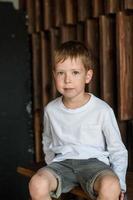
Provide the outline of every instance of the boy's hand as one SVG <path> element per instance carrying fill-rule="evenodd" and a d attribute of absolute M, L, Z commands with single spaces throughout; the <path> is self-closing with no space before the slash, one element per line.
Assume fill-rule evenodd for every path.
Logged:
<path fill-rule="evenodd" d="M 125 198 L 125 193 L 123 192 L 121 192 L 120 195 L 119 200 L 124 200 L 125 199 L 124 196 Z"/>

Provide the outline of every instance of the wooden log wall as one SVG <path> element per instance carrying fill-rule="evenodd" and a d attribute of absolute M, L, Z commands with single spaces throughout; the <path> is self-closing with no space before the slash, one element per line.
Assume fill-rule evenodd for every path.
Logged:
<path fill-rule="evenodd" d="M 114 109 L 118 121 L 122 136 L 122 138 L 130 153 L 129 170 L 133 169 L 133 157 L 130 138 L 133 137 L 133 82 L 133 1 L 129 0 L 27 0 L 27 20 L 28 32 L 32 42 L 32 55 L 33 77 L 33 94 L 34 120 L 36 159 L 37 162 L 41 160 L 41 145 L 40 140 L 42 128 L 42 113 L 43 107 L 51 100 L 57 96 L 57 95 L 52 78 L 53 52 L 54 48 L 58 46 L 61 43 L 72 39 L 81 41 L 91 48 L 95 56 L 97 62 L 96 67 L 94 70 L 94 77 L 91 84 L 89 85 L 88 90 L 109 103 Z"/>

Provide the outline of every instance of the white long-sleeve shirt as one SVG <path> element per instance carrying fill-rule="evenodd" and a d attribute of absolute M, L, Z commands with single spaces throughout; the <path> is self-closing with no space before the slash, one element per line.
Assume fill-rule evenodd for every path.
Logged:
<path fill-rule="evenodd" d="M 126 191 L 126 187 L 125 178 L 127 167 L 127 151 L 121 139 L 119 130 L 114 113 L 110 106 L 106 103 L 100 99 L 91 94 L 91 98 L 86 104 L 79 108 L 73 109 L 69 109 L 65 107 L 62 101 L 62 97 L 59 97 L 51 102 L 45 107 L 44 112 L 44 129 L 42 142 L 43 144 L 43 149 L 45 156 L 46 163 L 48 164 L 55 161 L 59 162 L 66 159 L 83 159 L 96 158 L 105 163 L 111 166 L 115 172 L 118 176 L 120 180 L 121 189 Z"/>

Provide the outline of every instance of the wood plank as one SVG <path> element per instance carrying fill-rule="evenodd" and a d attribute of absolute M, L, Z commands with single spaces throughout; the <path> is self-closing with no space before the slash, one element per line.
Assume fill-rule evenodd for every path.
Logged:
<path fill-rule="evenodd" d="M 77 5 L 78 19 L 79 22 L 82 22 L 86 20 L 90 17 L 91 17 L 91 1 L 85 0 L 77 0 Z"/>
<path fill-rule="evenodd" d="M 54 27 L 59 27 L 65 23 L 65 12 L 64 1 L 60 0 L 54 0 L 53 2 L 54 6 L 53 4 L 54 8 Z"/>
<path fill-rule="evenodd" d="M 133 120 L 129 120 L 131 121 L 128 121 L 128 125 L 127 138 L 127 144 L 128 152 L 128 156 L 129 160 L 128 158 L 129 163 L 128 161 L 128 167 L 129 171 L 133 171 L 133 141 L 132 143 L 133 139 Z"/>
<path fill-rule="evenodd" d="M 35 146 L 35 161 L 38 162 L 42 161 L 43 160 L 42 149 L 42 120 L 43 114 L 41 110 L 37 110 L 33 113 L 34 123 L 34 130 Z"/>
<path fill-rule="evenodd" d="M 127 200 L 132 200 L 133 198 L 133 171 L 132 173 L 131 171 L 127 173 Z"/>
<path fill-rule="evenodd" d="M 65 42 L 69 40 L 75 40 L 77 38 L 76 27 L 76 26 L 71 25 L 67 25 L 65 26 L 61 26 L 60 30 L 61 38 L 61 42 Z"/>
<path fill-rule="evenodd" d="M 53 67 L 55 63 L 54 62 L 54 51 L 60 44 L 60 34 L 59 29 L 52 28 L 51 30 L 50 28 L 50 43 L 51 59 L 51 60 L 50 75 L 51 73 L 50 77 L 51 75 L 51 92 L 52 96 L 51 94 L 52 99 L 56 98 L 58 94 L 57 90 L 56 90 L 53 77 L 53 72 L 52 74 Z"/>
<path fill-rule="evenodd" d="M 42 29 L 42 17 L 43 19 L 41 9 L 42 5 L 40 0 L 35 0 L 34 5 L 35 3 L 35 30 L 36 32 L 40 32 Z"/>
<path fill-rule="evenodd" d="M 84 23 L 80 22 L 81 23 L 77 23 L 76 28 L 77 36 L 76 34 L 76 39 L 79 41 L 84 42 L 85 35 L 84 31 L 85 27 L 84 28 Z"/>
<path fill-rule="evenodd" d="M 44 30 L 49 30 L 54 24 L 54 16 L 55 18 L 54 13 L 53 1 L 51 0 L 43 0 L 43 26 Z"/>
<path fill-rule="evenodd" d="M 39 110 L 35 110 L 33 114 L 33 123 L 34 131 L 35 147 L 35 161 L 38 162 L 42 161 L 43 158 L 42 153 L 42 144 L 41 140 L 42 136 L 42 117 L 43 115 L 42 110 L 38 109 Z"/>
<path fill-rule="evenodd" d="M 124 143 L 127 148 L 127 141 L 128 143 L 127 139 L 128 125 L 127 121 L 123 121 L 117 120 L 118 122 L 118 124 L 120 131 L 123 143 Z"/>
<path fill-rule="evenodd" d="M 115 47 L 115 22 L 113 17 L 105 16 L 106 15 L 101 15 L 99 19 L 100 27 L 100 76 L 101 82 L 100 80 L 101 88 L 101 98 L 103 99 L 111 106 L 116 110 L 116 98 L 115 100 L 116 94 L 116 72 L 116 68 Z"/>
<path fill-rule="evenodd" d="M 122 0 L 124 1 L 123 5 L 124 3 L 124 9 L 129 9 L 133 10 L 133 1 L 131 0 Z"/>
<path fill-rule="evenodd" d="M 96 18 L 100 16 L 102 14 L 104 14 L 104 1 L 102 0 L 93 0 L 92 3 L 92 17 Z"/>
<path fill-rule="evenodd" d="M 65 5 L 64 3 L 65 9 L 65 24 L 72 25 L 76 24 L 77 18 L 77 5 L 75 0 L 64 0 L 65 2 L 64 1 Z"/>
<path fill-rule="evenodd" d="M 117 26 L 117 65 L 118 71 L 117 75 L 118 85 L 118 115 L 120 120 L 128 120 L 133 119 L 133 108 L 132 110 L 133 102 L 133 77 L 132 79 L 133 71 L 133 45 L 130 44 L 133 44 L 133 15 L 129 15 L 123 12 L 118 12 L 116 20 Z"/>
<path fill-rule="evenodd" d="M 27 2 L 26 0 L 27 14 L 28 18 L 27 20 L 28 30 L 29 35 L 30 34 L 34 32 L 35 32 L 35 0 L 28 0 Z"/>
<path fill-rule="evenodd" d="M 121 0 L 105 0 L 105 13 L 108 14 L 112 14 L 117 12 L 120 11 L 121 7 Z"/>
<path fill-rule="evenodd" d="M 80 188 L 82 187 L 76 187 L 69 192 L 77 196 L 87 200 L 93 200 Z"/>
<path fill-rule="evenodd" d="M 43 108 L 51 99 L 52 94 L 51 91 L 51 77 L 50 75 L 51 73 L 49 69 L 50 62 L 49 61 L 51 56 L 50 47 L 50 32 L 48 31 L 43 31 L 45 32 L 41 32 L 41 60 L 42 76 L 42 100 Z"/>
<path fill-rule="evenodd" d="M 19 166 L 18 168 L 17 166 L 17 171 L 18 173 L 27 177 L 32 177 L 35 173 L 35 171 L 28 168 L 23 167 Z"/>
<path fill-rule="evenodd" d="M 40 118 L 42 118 L 41 113 L 42 115 L 42 82 L 41 75 L 42 71 L 41 66 L 41 45 L 40 34 L 38 33 L 33 33 L 32 36 L 32 48 L 33 56 L 32 54 L 33 59 L 33 63 L 32 61 L 33 67 L 33 104 L 33 120 L 34 128 L 35 146 L 35 156 L 36 162 L 39 162 L 42 158 L 41 140 L 42 127 L 41 123 L 42 119 Z"/>
<path fill-rule="evenodd" d="M 33 74 L 32 72 L 33 76 L 33 104 L 34 110 L 42 109 L 42 98 L 41 94 L 42 88 L 41 71 L 41 49 L 40 34 L 38 33 L 33 33 L 32 36 L 32 66 L 33 64 L 32 68 Z"/>
<path fill-rule="evenodd" d="M 91 49 L 94 56 L 96 60 L 97 60 L 95 65 L 93 78 L 89 85 L 88 90 L 93 93 L 97 96 L 101 95 L 100 94 L 100 76 L 99 59 L 99 24 L 97 19 L 88 19 L 87 21 L 86 19 L 85 26 L 85 42 L 86 46 L 90 48 Z"/>

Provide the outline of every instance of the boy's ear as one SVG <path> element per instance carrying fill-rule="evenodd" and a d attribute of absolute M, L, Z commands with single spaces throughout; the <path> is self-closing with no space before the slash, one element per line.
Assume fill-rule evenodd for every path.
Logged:
<path fill-rule="evenodd" d="M 87 84 L 91 81 L 93 74 L 93 70 L 91 69 L 89 69 L 86 74 L 86 84 Z"/>

